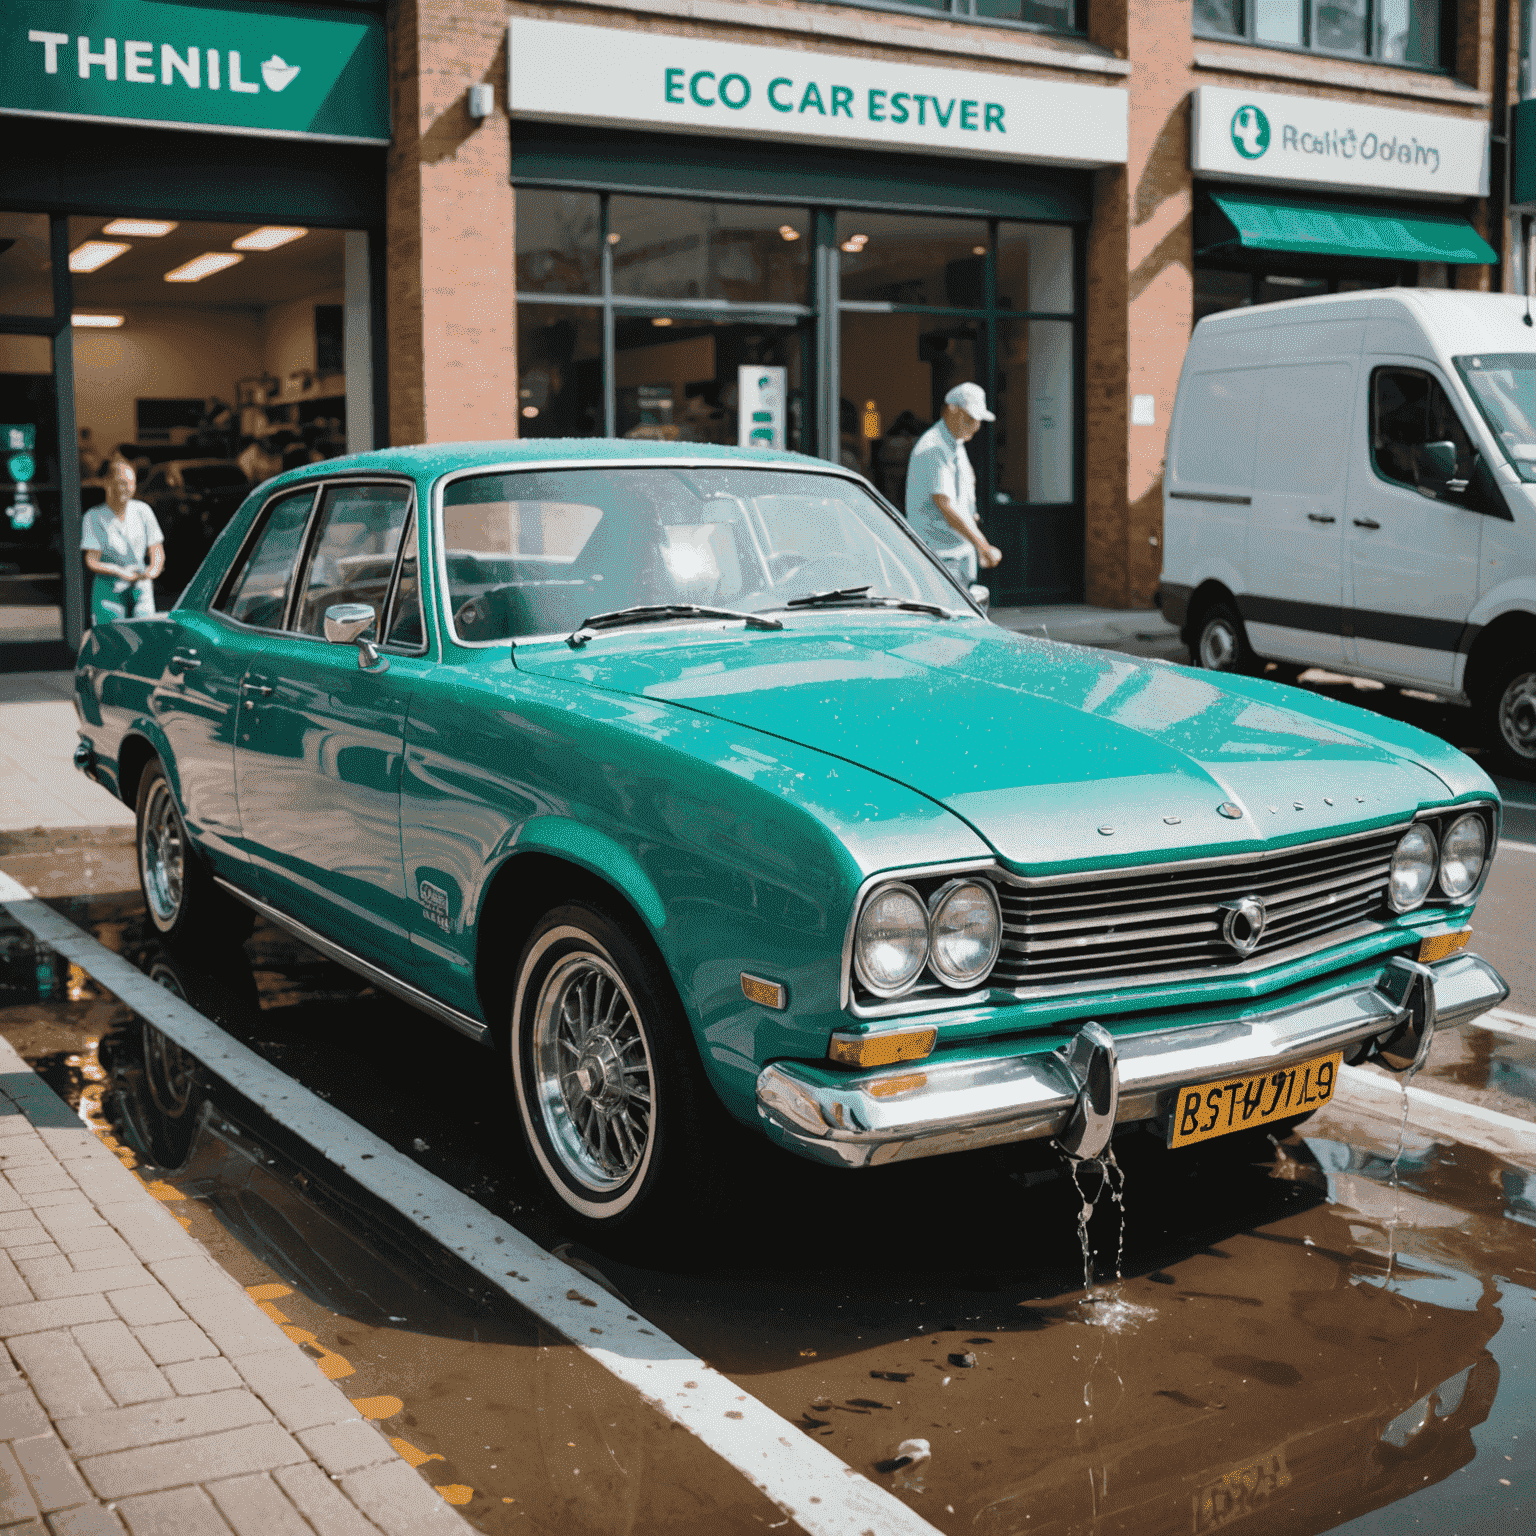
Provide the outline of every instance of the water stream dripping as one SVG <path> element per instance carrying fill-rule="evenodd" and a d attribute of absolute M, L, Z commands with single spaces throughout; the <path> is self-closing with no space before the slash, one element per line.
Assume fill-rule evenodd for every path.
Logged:
<path fill-rule="evenodd" d="M 1411 1071 L 1398 1078 L 1401 1101 L 1401 1110 L 1395 1151 L 1389 1170 L 1389 1183 L 1392 1193 L 1393 1211 L 1388 1233 L 1388 1263 L 1384 1284 L 1384 1290 L 1390 1290 L 1395 1266 L 1396 1250 L 1396 1238 L 1401 1214 L 1399 1165 L 1404 1152 L 1406 1129 L 1410 1106 L 1408 1094 L 1408 1080 L 1412 1075 Z"/>

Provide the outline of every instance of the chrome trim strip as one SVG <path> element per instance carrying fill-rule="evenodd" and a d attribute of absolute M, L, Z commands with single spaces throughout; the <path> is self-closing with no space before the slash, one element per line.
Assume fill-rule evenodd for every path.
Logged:
<path fill-rule="evenodd" d="M 1077 1101 L 1080 1087 L 1062 1061 L 1059 1035 L 1015 1056 L 910 1062 L 821 1082 L 793 1060 L 771 1064 L 759 1074 L 756 1093 L 760 1121 L 772 1140 L 813 1160 L 844 1167 L 860 1167 L 1061 1134 Z M 1206 1024 L 1179 1024 L 1115 1038 L 1120 1089 L 1118 1124 L 1151 1120 L 1167 1113 L 1180 1086 L 1288 1066 L 1328 1051 L 1362 1044 L 1402 1025 L 1407 1014 L 1372 981 L 1262 1015 Z M 1492 966 L 1476 954 L 1462 954 L 1433 967 L 1440 1028 L 1462 1024 L 1507 998 L 1508 987 Z M 869 1089 L 902 1079 L 922 1080 L 877 1096 Z"/>
<path fill-rule="evenodd" d="M 424 991 L 360 957 L 222 877 L 215 877 L 216 883 L 235 898 L 303 942 L 410 1005 L 451 1026 L 480 1043 L 486 1043 L 489 1026 L 440 1001 Z"/>

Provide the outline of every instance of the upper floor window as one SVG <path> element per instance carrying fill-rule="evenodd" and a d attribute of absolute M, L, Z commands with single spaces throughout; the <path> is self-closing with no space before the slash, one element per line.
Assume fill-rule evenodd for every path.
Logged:
<path fill-rule="evenodd" d="M 1437 69 L 1452 57 L 1453 0 L 1195 0 L 1194 29 L 1199 35 L 1241 38 L 1255 43 L 1399 63 Z"/>
<path fill-rule="evenodd" d="M 985 19 L 1017 23 L 1042 30 L 1082 33 L 1086 27 L 1087 0 L 851 0 L 856 4 L 905 9 L 913 8 L 960 17 Z"/>

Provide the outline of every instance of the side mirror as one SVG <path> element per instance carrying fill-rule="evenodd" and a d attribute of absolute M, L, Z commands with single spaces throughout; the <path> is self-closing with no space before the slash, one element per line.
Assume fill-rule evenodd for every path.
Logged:
<path fill-rule="evenodd" d="M 984 614 L 989 614 L 990 604 L 990 589 L 979 583 L 970 583 L 968 589 L 970 596 Z"/>
<path fill-rule="evenodd" d="M 1431 484 L 1452 489 L 1464 489 L 1467 481 L 1458 478 L 1458 457 L 1455 444 L 1447 440 L 1423 444 L 1420 449 L 1420 461 L 1426 478 Z"/>
<path fill-rule="evenodd" d="M 355 644 L 358 648 L 358 664 L 360 669 L 386 670 L 388 665 L 387 658 L 382 658 L 366 632 L 376 624 L 376 611 L 371 605 L 358 603 L 344 603 L 330 606 L 325 610 L 323 626 L 325 640 L 339 644 Z"/>

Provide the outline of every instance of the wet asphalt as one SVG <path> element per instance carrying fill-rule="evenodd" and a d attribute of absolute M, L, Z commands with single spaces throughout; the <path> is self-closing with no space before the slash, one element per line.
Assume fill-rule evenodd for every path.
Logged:
<path fill-rule="evenodd" d="M 1394 1175 L 1399 1123 L 1390 1109 L 1332 1105 L 1283 1142 L 1248 1133 L 1171 1154 L 1139 1131 L 1116 1138 L 1124 1207 L 1101 1197 L 1089 1227 L 1093 1281 L 1085 1285 L 1076 1190 L 1048 1166 L 1009 1150 L 857 1174 L 818 1169 L 763 1149 L 728 1168 L 730 1217 L 661 1255 L 575 1246 L 528 1170 L 503 1079 L 483 1051 L 262 923 L 239 950 L 187 959 L 148 938 L 126 843 L 38 833 L 0 843 L 0 867 L 336 1107 L 621 1294 L 635 1309 L 947 1533 L 1376 1532 L 1516 1532 L 1536 1523 L 1536 1172 L 1409 1126 Z M 720 1459 L 360 1192 L 334 1181 L 316 1155 L 201 1068 L 180 1114 L 158 1106 L 143 1064 L 154 1033 L 76 968 L 0 921 L 0 1030 L 471 1522 L 484 1532 L 704 1533 L 796 1528 Z M 1442 1036 L 1417 1085 L 1536 1122 L 1536 1027 Z M 1508 1008 L 1536 1015 L 1530 923 L 1536 855 L 1505 851 L 1480 904 L 1475 943 L 1513 984 Z M 1464 717 L 1429 701 L 1313 676 L 1310 686 L 1401 716 L 1463 745 Z M 1536 790 L 1509 784 L 1505 837 L 1536 843 Z M 924 1438 L 930 1458 L 893 1467 L 899 1443 Z"/>

